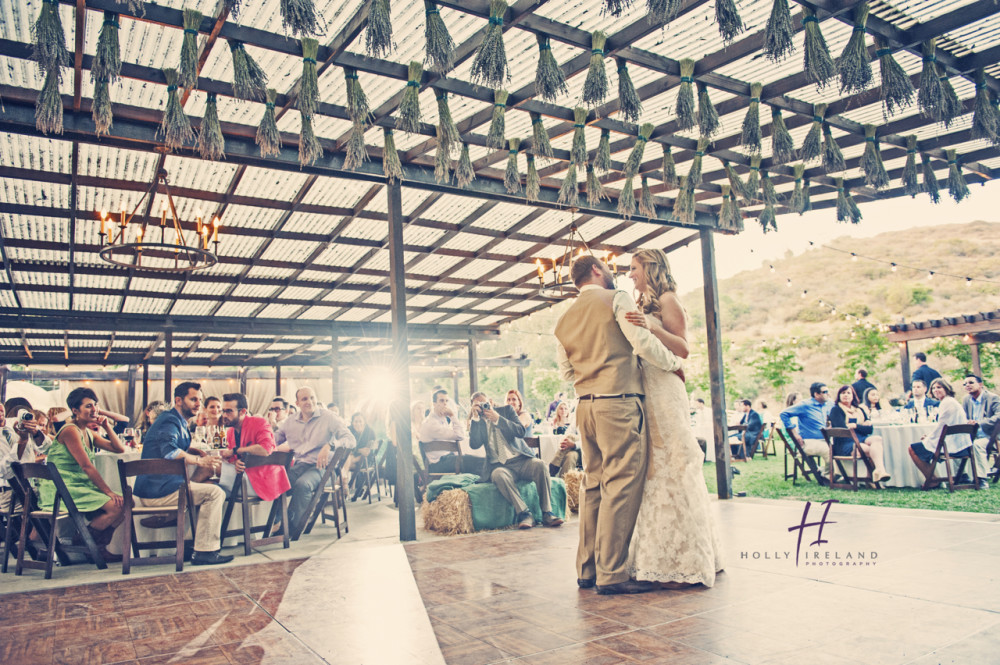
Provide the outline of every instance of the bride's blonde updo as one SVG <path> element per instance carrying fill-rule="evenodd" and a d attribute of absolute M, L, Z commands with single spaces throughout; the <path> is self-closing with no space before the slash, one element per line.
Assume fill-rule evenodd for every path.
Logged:
<path fill-rule="evenodd" d="M 660 311 L 659 297 L 667 292 L 676 292 L 677 286 L 671 273 L 667 256 L 661 249 L 640 249 L 633 254 L 633 258 L 640 264 L 646 279 L 646 291 L 639 295 L 639 304 L 644 313 L 658 315 Z"/>

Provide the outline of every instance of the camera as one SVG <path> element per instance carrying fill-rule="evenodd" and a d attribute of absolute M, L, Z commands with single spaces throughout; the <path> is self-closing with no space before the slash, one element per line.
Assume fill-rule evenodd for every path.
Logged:
<path fill-rule="evenodd" d="M 32 411 L 26 410 L 22 410 L 19 414 L 19 420 L 23 422 L 32 421 L 34 420 L 34 415 Z"/>
<path fill-rule="evenodd" d="M 481 407 L 484 411 L 491 410 L 491 405 L 488 401 L 486 402 L 481 403 Z"/>

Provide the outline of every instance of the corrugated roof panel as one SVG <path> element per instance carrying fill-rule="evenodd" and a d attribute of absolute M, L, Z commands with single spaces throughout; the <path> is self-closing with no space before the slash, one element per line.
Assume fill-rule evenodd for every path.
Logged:
<path fill-rule="evenodd" d="M 336 244 L 328 249 L 316 259 L 315 263 L 321 265 L 348 267 L 354 265 L 359 259 L 372 250 L 372 248 L 354 245 Z M 330 280 L 335 279 L 335 275 L 327 273 L 325 279 Z"/>
<path fill-rule="evenodd" d="M 285 171 L 270 170 L 257 167 L 247 166 L 235 192 L 236 196 L 244 196 L 271 199 L 290 202 L 294 199 L 299 190 L 309 177 L 308 174 Z"/>
<path fill-rule="evenodd" d="M 224 193 L 228 188 L 238 166 L 227 162 L 188 158 L 171 154 L 167 156 L 164 167 L 168 174 L 168 182 L 171 186 L 202 190 L 218 193 Z M 207 203 L 201 203 L 203 209 L 209 210 L 214 207 Z"/>
<path fill-rule="evenodd" d="M 0 202 L 55 208 L 67 208 L 69 203 L 70 189 L 68 185 L 45 183 L 7 178 L 0 178 Z"/>
<path fill-rule="evenodd" d="M 58 286 L 63 287 L 69 285 L 69 277 L 68 273 L 46 272 L 28 270 L 13 272 L 15 281 L 21 285 L 44 286 Z"/>
<path fill-rule="evenodd" d="M 336 320 L 341 321 L 362 321 L 367 319 L 373 315 L 381 312 L 378 310 L 368 308 L 358 305 L 338 315 Z"/>
<path fill-rule="evenodd" d="M 284 299 L 305 299 L 310 300 L 316 298 L 324 290 L 320 288 L 298 287 L 288 287 L 277 296 L 276 297 Z"/>
<path fill-rule="evenodd" d="M 0 216 L 4 236 L 8 238 L 29 239 L 34 240 L 65 243 L 69 242 L 69 221 L 62 218 L 7 214 Z"/>
<path fill-rule="evenodd" d="M 216 306 L 217 302 L 211 301 L 179 299 L 170 313 L 180 316 L 202 316 L 209 315 Z"/>
<path fill-rule="evenodd" d="M 338 308 L 322 306 L 312 306 L 298 317 L 299 319 L 318 320 L 323 320 L 327 319 L 337 311 Z"/>
<path fill-rule="evenodd" d="M 74 305 L 75 309 L 83 311 L 94 311 L 103 312 L 112 311 L 117 307 L 119 296 L 76 293 L 74 299 Z"/>
<path fill-rule="evenodd" d="M 255 303 L 240 302 L 226 301 L 217 311 L 216 315 L 222 317 L 246 317 L 259 306 Z"/>
<path fill-rule="evenodd" d="M 261 258 L 262 260 L 281 261 L 291 263 L 303 263 L 320 244 L 298 240 L 276 239 L 271 241 Z"/>
<path fill-rule="evenodd" d="M 123 289 L 127 281 L 126 277 L 121 275 L 99 274 L 86 274 L 77 272 L 75 276 L 75 285 L 79 288 L 90 288 Z"/>
<path fill-rule="evenodd" d="M 343 232 L 342 236 L 371 240 L 383 240 L 387 239 L 387 224 L 385 221 L 373 220 L 362 218 L 355 218 Z"/>
<path fill-rule="evenodd" d="M 71 169 L 71 160 L 72 142 L 58 139 L 13 134 L 4 132 L 0 134 L 0 163 L 7 166 L 47 172 L 70 173 Z"/>
<path fill-rule="evenodd" d="M 140 313 L 150 315 L 162 314 L 166 312 L 172 302 L 168 299 L 150 298 L 144 298 L 128 297 L 125 302 L 124 312 L 129 313 Z"/>
<path fill-rule="evenodd" d="M 293 274 L 294 269 L 275 268 L 264 266 L 254 266 L 248 273 L 248 277 L 279 278 L 286 278 Z"/>
<path fill-rule="evenodd" d="M 341 217 L 315 213 L 306 213 L 296 212 L 291 215 L 283 226 L 283 231 L 293 233 L 327 234 L 331 232 L 336 224 L 343 218 Z"/>
<path fill-rule="evenodd" d="M 239 284 L 234 289 L 231 295 L 235 297 L 246 297 L 266 299 L 272 295 L 275 291 L 276 287 L 272 285 L 260 284 Z"/>
<path fill-rule="evenodd" d="M 339 302 L 352 302 L 364 297 L 364 292 L 359 290 L 343 289 L 335 289 L 323 297 L 322 301 Z"/>

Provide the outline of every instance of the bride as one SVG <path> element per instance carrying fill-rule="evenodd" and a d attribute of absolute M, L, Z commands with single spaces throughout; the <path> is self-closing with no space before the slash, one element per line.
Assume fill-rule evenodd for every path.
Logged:
<path fill-rule="evenodd" d="M 714 584 L 716 572 L 723 569 L 717 528 L 710 512 L 710 505 L 702 469 L 703 454 L 691 429 L 687 394 L 683 380 L 677 373 L 664 371 L 649 365 L 643 365 L 649 467 L 640 509 L 630 546 L 628 568 L 633 579 L 659 582 L 670 589 L 700 584 L 710 587 Z M 665 253 L 655 249 L 640 249 L 633 256 L 629 275 L 639 293 L 638 304 L 641 311 L 627 314 L 630 323 L 648 328 L 671 352 L 681 358 L 688 357 L 685 312 L 675 292 L 676 288 Z"/>

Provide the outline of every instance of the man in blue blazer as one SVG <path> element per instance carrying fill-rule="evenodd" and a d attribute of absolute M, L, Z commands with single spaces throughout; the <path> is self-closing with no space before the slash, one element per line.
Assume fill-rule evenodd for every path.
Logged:
<path fill-rule="evenodd" d="M 927 396 L 927 385 L 921 379 L 916 379 L 911 383 L 912 397 L 904 406 L 904 410 L 913 410 L 916 414 L 916 423 L 927 423 L 932 422 L 932 410 L 939 406 L 939 402 L 931 397 Z"/>
<path fill-rule="evenodd" d="M 740 401 L 740 406 L 744 413 L 739 424 L 747 427 L 746 431 L 742 433 L 742 440 L 746 447 L 746 456 L 749 457 L 755 453 L 757 439 L 763 427 L 763 423 L 759 414 L 751 408 L 752 404 L 750 400 L 744 399 Z M 742 459 L 743 455 L 743 448 L 742 444 L 731 444 L 731 455 Z"/>
<path fill-rule="evenodd" d="M 561 525 L 563 521 L 552 513 L 550 495 L 550 479 L 547 465 L 535 455 L 523 440 L 526 431 L 513 408 L 505 405 L 495 409 L 483 392 L 477 392 L 472 397 L 470 435 L 470 447 L 476 449 L 483 447 L 486 452 L 482 476 L 484 481 L 493 483 L 504 498 L 515 508 L 517 528 L 526 529 L 534 527 L 534 519 L 522 498 L 516 484 L 517 480 L 532 480 L 536 485 L 545 526 L 554 527 Z"/>

